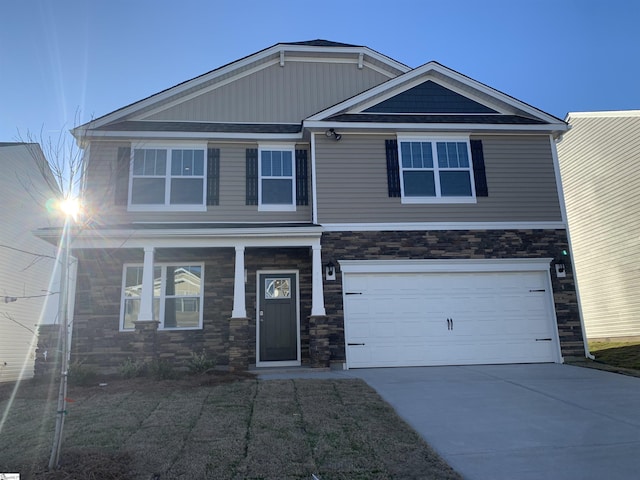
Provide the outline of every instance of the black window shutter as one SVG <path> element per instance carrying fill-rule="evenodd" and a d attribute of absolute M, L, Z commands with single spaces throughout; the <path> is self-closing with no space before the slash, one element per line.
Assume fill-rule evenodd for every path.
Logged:
<path fill-rule="evenodd" d="M 246 205 L 258 205 L 258 149 L 246 149 Z"/>
<path fill-rule="evenodd" d="M 307 150 L 295 150 L 296 160 L 296 205 L 309 205 L 308 184 L 308 173 Z"/>
<path fill-rule="evenodd" d="M 396 139 L 385 140 L 387 165 L 388 187 L 388 197 L 401 197 L 399 161 L 398 160 L 398 144 Z"/>
<path fill-rule="evenodd" d="M 128 201 L 129 177 L 129 173 L 131 158 L 131 147 L 119 147 L 117 155 L 115 189 L 115 198 L 114 200 L 116 205 L 127 205 Z"/>
<path fill-rule="evenodd" d="M 207 205 L 219 205 L 219 195 L 220 173 L 220 150 L 216 148 L 208 148 L 207 155 Z"/>
<path fill-rule="evenodd" d="M 487 182 L 484 159 L 482 140 L 471 140 L 470 144 L 474 175 L 476 196 L 479 197 L 488 197 L 488 189 Z"/>

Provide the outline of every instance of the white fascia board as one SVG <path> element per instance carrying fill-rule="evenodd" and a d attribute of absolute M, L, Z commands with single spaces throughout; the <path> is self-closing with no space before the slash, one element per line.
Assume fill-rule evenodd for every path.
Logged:
<path fill-rule="evenodd" d="M 244 133 L 206 132 L 181 132 L 139 131 L 98 131 L 92 130 L 85 133 L 85 138 L 102 138 L 124 139 L 128 140 L 135 139 L 172 139 L 185 140 L 196 139 L 205 141 L 210 140 L 244 140 L 287 141 L 296 142 L 303 139 L 303 132 L 282 134 L 262 133 L 252 133 L 248 132 Z"/>
<path fill-rule="evenodd" d="M 362 52 L 375 59 L 401 71 L 406 72 L 412 70 L 407 66 L 366 47 L 318 47 L 299 45 L 276 44 L 272 47 L 221 67 L 212 71 L 153 95 L 128 106 L 113 112 L 93 121 L 88 122 L 85 129 L 80 130 L 76 129 L 72 130 L 73 135 L 77 137 L 82 135 L 86 129 L 94 129 L 130 115 L 149 106 L 167 99 L 199 85 L 210 81 L 216 78 L 227 74 L 280 52 L 284 50 L 286 62 L 286 52 L 345 53 L 358 54 Z M 280 62 L 279 57 L 275 62 Z M 259 67 L 266 68 L 266 66 L 258 66 Z"/>
<path fill-rule="evenodd" d="M 548 222 L 424 222 L 402 223 L 322 223 L 323 231 L 332 232 L 359 231 L 437 231 L 460 230 L 513 230 L 546 229 L 561 230 L 567 228 L 566 223 L 562 221 L 552 221 Z"/>
<path fill-rule="evenodd" d="M 430 132 L 441 131 L 454 131 L 467 132 L 471 131 L 475 132 L 479 131 L 520 132 L 542 132 L 547 133 L 566 132 L 569 128 L 565 123 L 545 124 L 519 124 L 515 125 L 511 124 L 479 124 L 427 123 L 423 124 L 409 123 L 390 123 L 356 122 L 318 121 L 305 120 L 302 125 L 306 129 L 314 129 L 318 131 L 323 131 L 330 128 L 334 128 L 338 130 L 358 130 L 364 132 L 380 130 L 413 132 L 422 131 Z"/>
<path fill-rule="evenodd" d="M 540 110 L 499 91 L 492 88 L 441 65 L 436 62 L 430 62 L 409 72 L 399 76 L 367 91 L 355 96 L 350 99 L 311 116 L 307 120 L 313 121 L 318 120 L 322 120 L 338 113 L 343 112 L 358 104 L 394 88 L 417 77 L 421 76 L 431 71 L 438 72 L 444 76 L 449 77 L 459 82 L 488 95 L 519 110 L 526 112 L 534 117 L 558 126 L 564 123 L 560 120 Z"/>
<path fill-rule="evenodd" d="M 337 260 L 343 273 L 347 274 L 352 273 L 389 273 L 464 273 L 475 272 L 479 273 L 498 272 L 549 271 L 552 258 L 543 258 L 488 259 L 410 259 L 388 260 Z"/>
<path fill-rule="evenodd" d="M 151 246 L 158 248 L 219 248 L 240 246 L 251 247 L 304 247 L 319 246 L 322 232 L 322 227 L 311 227 L 303 229 L 262 228 L 248 229 L 196 229 L 180 230 L 170 229 L 146 230 L 142 231 L 138 230 L 85 231 L 73 238 L 73 248 L 93 249 L 98 248 L 140 248 Z"/>
<path fill-rule="evenodd" d="M 286 56 L 286 52 L 338 53 L 357 54 L 364 53 L 365 55 L 383 63 L 387 64 L 392 67 L 403 72 L 411 71 L 411 68 L 391 58 L 381 54 L 365 46 L 345 47 L 324 47 L 301 45 L 294 45 L 280 44 L 276 46 L 278 50 L 284 50 Z"/>
<path fill-rule="evenodd" d="M 569 112 L 566 116 L 564 121 L 569 122 L 571 118 L 615 118 L 636 117 L 640 116 L 640 110 L 617 110 L 615 111 L 598 111 L 576 112 Z"/>

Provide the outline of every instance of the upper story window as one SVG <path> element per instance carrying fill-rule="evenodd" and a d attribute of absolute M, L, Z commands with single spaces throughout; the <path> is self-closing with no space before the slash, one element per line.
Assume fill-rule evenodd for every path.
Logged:
<path fill-rule="evenodd" d="M 398 138 L 402 203 L 475 203 L 475 190 L 472 165 L 470 153 L 469 140 L 464 138 L 403 138 Z"/>
<path fill-rule="evenodd" d="M 296 210 L 295 177 L 294 146 L 260 146 L 259 151 L 259 170 L 260 174 L 258 184 L 259 210 L 292 211 Z"/>
<path fill-rule="evenodd" d="M 129 206 L 129 210 L 205 210 L 206 155 L 206 147 L 192 145 L 176 146 L 146 145 L 134 145 L 132 149 Z"/>

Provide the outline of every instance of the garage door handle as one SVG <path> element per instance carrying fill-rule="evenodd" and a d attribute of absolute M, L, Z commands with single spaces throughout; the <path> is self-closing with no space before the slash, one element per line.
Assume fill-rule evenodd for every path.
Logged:
<path fill-rule="evenodd" d="M 451 318 L 447 318 L 447 326 L 448 330 L 453 330 L 453 319 Z"/>
<path fill-rule="evenodd" d="M 349 343 L 346 345 L 351 346 L 363 346 L 366 344 L 364 343 Z"/>
<path fill-rule="evenodd" d="M 552 341 L 552 338 L 537 338 L 536 341 Z"/>

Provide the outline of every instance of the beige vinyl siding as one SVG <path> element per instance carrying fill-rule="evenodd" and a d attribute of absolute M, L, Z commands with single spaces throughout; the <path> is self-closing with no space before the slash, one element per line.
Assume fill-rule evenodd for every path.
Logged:
<path fill-rule="evenodd" d="M 570 120 L 571 129 L 558 145 L 559 157 L 572 244 L 572 253 L 579 285 L 583 317 L 588 338 L 640 336 L 640 296 L 637 289 L 640 284 L 640 133 L 640 113 L 628 116 L 600 116 L 594 117 L 573 115 Z"/>
<path fill-rule="evenodd" d="M 278 63 L 265 68 L 146 117 L 141 117 L 147 120 L 170 121 L 182 121 L 264 123 L 298 123 L 304 118 L 385 81 L 390 78 L 367 67 L 359 69 L 356 63 L 335 63 L 287 61 L 282 68 Z"/>
<path fill-rule="evenodd" d="M 2 305 L 0 319 L 0 382 L 18 380 L 24 367 L 22 378 L 33 378 L 37 340 L 34 335 L 39 323 L 54 323 L 56 319 L 59 284 L 51 279 L 55 265 L 56 247 L 34 236 L 32 230 L 54 226 L 54 218 L 48 215 L 45 205 L 48 198 L 57 198 L 44 181 L 26 146 L 0 146 L 0 165 L 5 173 L 0 180 L 0 200 L 3 206 L 0 215 L 0 304 Z M 4 297 L 18 297 L 16 302 L 5 303 Z M 55 292 L 47 297 L 47 292 Z M 26 252 L 42 255 L 36 256 Z"/>
<path fill-rule="evenodd" d="M 385 139 L 393 139 L 396 135 L 357 135 L 345 134 L 340 141 L 336 142 L 321 135 L 316 136 L 316 151 L 319 223 L 350 223 L 445 222 L 512 222 L 541 221 L 556 222 L 562 220 L 549 137 L 544 135 L 532 136 L 495 136 L 473 137 L 483 141 L 489 197 L 477 197 L 477 204 L 402 204 L 400 197 L 388 198 Z"/>
<path fill-rule="evenodd" d="M 222 223 L 279 222 L 312 222 L 311 194 L 309 200 L 309 205 L 296 207 L 296 212 L 274 212 L 258 211 L 257 205 L 246 205 L 246 148 L 257 148 L 258 144 L 209 144 L 210 148 L 220 148 L 220 192 L 219 205 L 207 207 L 207 211 L 197 212 L 127 212 L 127 206 L 114 204 L 115 169 L 118 147 L 129 147 L 131 143 L 103 142 L 94 142 L 91 146 L 91 157 L 87 185 L 87 190 L 92 194 L 90 199 L 95 206 L 97 218 L 104 224 L 139 222 L 218 222 Z M 297 145 L 298 149 L 308 149 L 308 145 Z M 309 173 L 311 170 L 311 160 L 309 155 Z M 311 182 L 309 177 L 309 192 Z"/>

